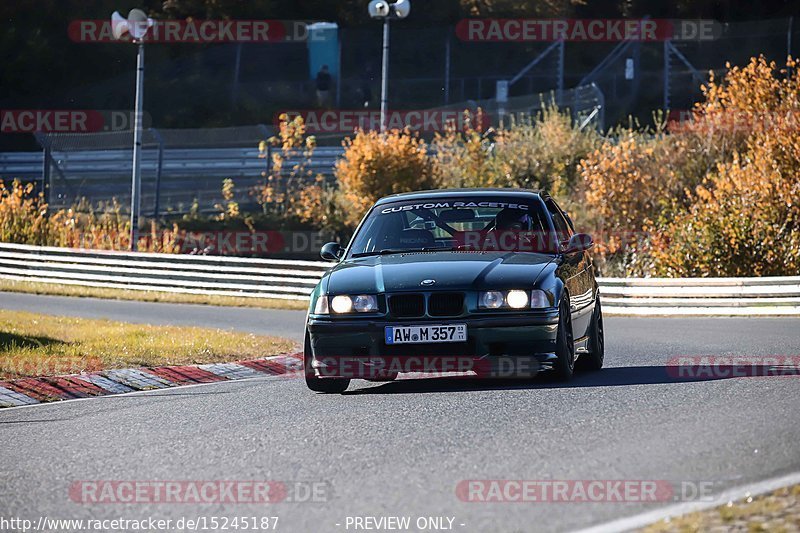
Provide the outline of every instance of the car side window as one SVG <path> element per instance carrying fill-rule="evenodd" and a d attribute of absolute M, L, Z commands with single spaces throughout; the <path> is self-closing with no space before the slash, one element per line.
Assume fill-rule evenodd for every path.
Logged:
<path fill-rule="evenodd" d="M 573 233 L 571 228 L 559 209 L 551 202 L 547 202 L 547 206 L 551 216 L 559 241 L 562 242 L 568 242 Z"/>

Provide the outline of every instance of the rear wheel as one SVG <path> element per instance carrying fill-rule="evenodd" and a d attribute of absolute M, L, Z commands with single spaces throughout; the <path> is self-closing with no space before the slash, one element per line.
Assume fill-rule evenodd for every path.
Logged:
<path fill-rule="evenodd" d="M 313 368 L 312 363 L 313 359 L 311 349 L 309 336 L 306 333 L 304 345 L 304 369 L 305 381 L 308 388 L 314 392 L 335 394 L 344 392 L 349 387 L 350 380 L 346 378 L 321 378 L 317 377 Z"/>
<path fill-rule="evenodd" d="M 578 360 L 577 363 L 580 370 L 596 371 L 602 368 L 604 360 L 604 331 L 602 311 L 599 296 L 598 296 L 595 307 L 590 328 L 589 353 L 582 354 Z"/>
<path fill-rule="evenodd" d="M 553 366 L 553 377 L 559 381 L 569 381 L 572 377 L 574 372 L 575 358 L 575 352 L 570 307 L 567 295 L 563 296 L 559 305 L 559 319 L 557 332 L 556 349 L 556 353 L 557 359 Z"/>

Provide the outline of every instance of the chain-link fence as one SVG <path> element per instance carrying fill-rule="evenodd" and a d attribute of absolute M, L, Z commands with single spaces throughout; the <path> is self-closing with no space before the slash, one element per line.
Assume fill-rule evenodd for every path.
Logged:
<path fill-rule="evenodd" d="M 590 84 L 572 89 L 556 90 L 544 93 L 509 97 L 503 101 L 493 98 L 478 100 L 470 100 L 436 108 L 440 110 L 448 110 L 456 112 L 467 111 L 474 113 L 480 109 L 488 119 L 488 123 L 495 127 L 507 124 L 510 119 L 521 115 L 525 117 L 535 116 L 547 107 L 556 107 L 572 116 L 573 122 L 581 128 L 589 127 L 600 131 L 604 129 L 605 98 L 602 92 L 596 84 Z"/>
<path fill-rule="evenodd" d="M 709 71 L 713 70 L 719 76 L 724 74 L 726 63 L 733 65 L 744 65 L 754 56 L 763 55 L 781 66 L 785 65 L 786 56 L 792 55 L 793 43 L 797 44 L 800 39 L 800 25 L 792 19 L 775 19 L 741 23 L 722 24 L 722 34 L 713 41 L 666 43 L 662 52 L 666 78 L 662 92 L 662 107 L 675 110 L 690 109 L 693 103 L 703 98 L 700 89 L 702 82 L 707 81 Z"/>
<path fill-rule="evenodd" d="M 259 151 L 259 143 L 274 135 L 274 127 L 262 125 L 236 127 L 178 130 L 149 128 L 144 130 L 142 142 L 142 212 L 144 216 L 185 213 L 192 209 L 207 213 L 223 202 L 222 189 L 223 181 L 228 178 L 234 181 L 234 199 L 244 211 L 258 209 L 256 191 L 273 171 L 273 154 L 276 149 L 267 143 L 266 151 Z M 92 205 L 117 200 L 125 211 L 130 200 L 133 136 L 131 131 L 83 134 L 53 134 L 37 136 L 42 148 L 43 163 L 41 180 L 48 203 L 54 208 L 70 207 L 85 198 Z M 569 111 L 580 126 L 601 129 L 603 124 L 603 96 L 595 84 L 575 89 L 513 97 L 501 102 L 494 98 L 467 101 L 431 109 L 425 111 L 437 115 L 448 109 L 453 117 L 464 110 L 477 111 L 480 107 L 495 127 L 513 115 L 538 113 L 544 106 L 555 105 Z M 283 166 L 289 174 L 296 165 L 304 167 L 301 179 L 314 180 L 319 176 L 332 180 L 335 163 L 343 151 L 340 144 L 316 147 L 310 155 L 301 150 L 288 152 Z M 340 138 L 349 132 L 341 132 Z"/>
<path fill-rule="evenodd" d="M 225 178 L 233 179 L 237 186 L 235 199 L 245 205 L 255 203 L 249 191 L 258 185 L 269 171 L 270 157 L 260 157 L 258 145 L 274 133 L 271 127 L 258 125 L 229 128 L 174 130 L 152 128 L 144 130 L 142 149 L 142 213 L 149 217 L 173 212 L 186 213 L 195 203 L 202 212 L 212 210 L 222 199 L 221 186 Z M 133 135 L 130 131 L 83 134 L 51 134 L 38 136 L 44 156 L 42 182 L 49 204 L 55 208 L 70 206 L 84 198 L 93 204 L 117 199 L 126 208 L 130 199 Z"/>

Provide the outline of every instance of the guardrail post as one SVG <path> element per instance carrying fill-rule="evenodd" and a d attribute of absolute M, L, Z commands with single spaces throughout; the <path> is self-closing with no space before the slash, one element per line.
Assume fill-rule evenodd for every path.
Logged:
<path fill-rule="evenodd" d="M 602 91 L 595 83 L 592 83 L 592 87 L 595 91 L 595 93 L 599 101 L 600 112 L 599 117 L 599 125 L 598 132 L 602 134 L 605 132 L 605 109 L 606 105 L 604 93 Z"/>
<path fill-rule="evenodd" d="M 50 144 L 45 139 L 43 149 L 42 176 L 41 191 L 45 205 L 50 203 L 50 166 L 52 157 Z"/>
<path fill-rule="evenodd" d="M 565 44 L 563 40 L 561 40 L 558 47 L 557 80 L 557 95 L 558 105 L 563 107 L 562 101 L 564 89 L 564 73 L 565 51 Z"/>
<path fill-rule="evenodd" d="M 164 152 L 164 141 L 157 129 L 151 128 L 152 135 L 156 140 L 158 144 L 158 148 L 157 163 L 155 179 L 155 189 L 154 212 L 154 219 L 158 219 L 160 208 L 160 193 Z"/>
<path fill-rule="evenodd" d="M 63 172 L 54 159 L 52 153 L 52 142 L 50 136 L 40 133 L 36 133 L 35 137 L 37 141 L 43 149 L 43 159 L 42 176 L 44 201 L 49 205 L 51 200 L 50 181 L 52 167 L 54 167 L 59 178 L 63 183 L 70 197 L 74 199 L 74 192 L 69 182 Z"/>
<path fill-rule="evenodd" d="M 267 141 L 267 151 L 265 173 L 265 177 L 269 176 L 271 169 L 271 144 Z M 269 141 L 270 133 L 267 127 L 263 124 L 258 124 L 257 126 L 262 133 L 264 139 L 262 140 Z"/>

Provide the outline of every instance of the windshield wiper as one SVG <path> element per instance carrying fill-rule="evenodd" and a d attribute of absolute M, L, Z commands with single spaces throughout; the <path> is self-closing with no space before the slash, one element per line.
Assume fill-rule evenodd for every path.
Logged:
<path fill-rule="evenodd" d="M 446 247 L 424 247 L 426 248 L 408 249 L 385 249 L 378 251 L 351 254 L 353 258 L 381 255 L 387 255 L 409 253 L 434 252 L 443 251 L 454 251 L 458 248 Z"/>

